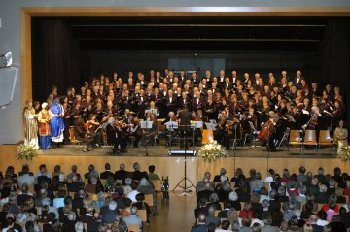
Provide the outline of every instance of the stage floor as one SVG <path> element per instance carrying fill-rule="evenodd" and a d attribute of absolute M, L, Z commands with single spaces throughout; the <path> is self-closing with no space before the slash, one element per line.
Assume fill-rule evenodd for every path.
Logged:
<path fill-rule="evenodd" d="M 251 147 L 246 146 L 244 147 L 237 147 L 236 149 L 232 149 L 228 150 L 228 155 L 231 157 L 250 157 L 265 158 L 269 157 L 278 158 L 289 158 L 294 157 L 303 158 L 301 157 L 310 158 L 336 158 L 336 150 L 328 147 L 326 148 L 314 149 L 316 148 L 306 148 L 300 151 L 300 148 L 292 147 L 289 150 L 288 147 L 284 147 L 274 152 L 268 152 L 265 148 L 261 147 Z M 39 154 L 48 155 L 60 155 L 89 156 L 146 156 L 146 147 L 133 148 L 129 148 L 126 153 L 118 154 L 113 154 L 112 147 L 105 147 L 97 148 L 87 152 L 83 152 L 83 146 L 73 145 L 67 145 L 62 148 L 45 150 L 40 150 Z M 169 156 L 170 147 L 162 146 L 151 146 L 147 148 L 148 156 L 155 157 L 165 157 Z M 174 151 L 183 150 L 178 147 L 172 147 L 171 150 Z M 195 147 L 195 150 L 198 151 L 200 147 Z M 192 146 L 187 150 L 192 151 Z"/>

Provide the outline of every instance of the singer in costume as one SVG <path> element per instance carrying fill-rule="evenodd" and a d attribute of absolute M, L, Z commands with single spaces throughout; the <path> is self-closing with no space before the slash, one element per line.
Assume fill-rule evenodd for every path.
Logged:
<path fill-rule="evenodd" d="M 39 148 L 38 143 L 38 132 L 37 115 L 35 114 L 35 110 L 33 107 L 33 103 L 32 99 L 30 99 L 26 101 L 26 105 L 23 110 L 24 131 L 24 144 L 26 145 L 30 145 L 37 149 Z"/>
<path fill-rule="evenodd" d="M 339 126 L 335 128 L 333 138 L 334 142 L 337 144 L 337 152 L 339 152 L 342 147 L 344 147 L 348 146 L 348 131 L 345 127 L 344 129 L 344 121 L 342 120 L 340 120 L 338 125 Z"/>
<path fill-rule="evenodd" d="M 51 148 L 51 131 L 50 127 L 51 115 L 50 111 L 48 109 L 48 103 L 44 102 L 42 105 L 42 109 L 39 113 L 38 115 L 39 133 L 39 143 L 40 149 L 47 149 Z"/>
<path fill-rule="evenodd" d="M 52 147 L 54 148 L 63 146 L 62 145 L 62 143 L 64 138 L 63 134 L 64 128 L 64 119 L 63 121 L 64 112 L 63 108 L 59 101 L 59 97 L 56 97 L 53 101 L 50 110 L 52 117 L 50 124 L 51 128 L 51 133 Z"/>

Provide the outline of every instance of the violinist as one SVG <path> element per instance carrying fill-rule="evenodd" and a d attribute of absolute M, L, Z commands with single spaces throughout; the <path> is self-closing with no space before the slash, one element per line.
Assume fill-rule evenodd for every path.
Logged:
<path fill-rule="evenodd" d="M 130 123 L 127 125 L 126 130 L 127 138 L 129 141 L 131 137 L 133 137 L 135 138 L 133 142 L 133 147 L 138 148 L 139 141 L 141 140 L 142 135 L 142 131 L 140 127 L 140 122 L 138 118 L 139 117 L 131 117 Z"/>
<path fill-rule="evenodd" d="M 122 153 L 127 152 L 127 139 L 126 135 L 123 130 L 123 122 L 117 118 L 114 122 L 115 123 L 111 124 L 113 130 L 112 131 L 114 135 L 114 139 L 113 140 L 114 144 L 113 152 L 114 154 L 118 153 Z M 108 128 L 107 126 L 106 130 Z"/>
<path fill-rule="evenodd" d="M 87 146 L 82 150 L 85 152 L 92 150 L 93 148 L 101 146 L 102 140 L 102 133 L 99 129 L 100 125 L 100 123 L 97 119 L 97 116 L 93 114 L 92 113 L 89 117 L 89 119 L 87 122 L 87 126 L 89 142 Z"/>

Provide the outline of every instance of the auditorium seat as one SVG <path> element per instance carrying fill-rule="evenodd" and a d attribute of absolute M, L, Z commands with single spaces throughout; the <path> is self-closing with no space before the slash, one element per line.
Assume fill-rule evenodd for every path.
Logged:
<path fill-rule="evenodd" d="M 334 143 L 333 142 L 333 138 L 332 140 L 331 134 L 329 130 L 320 130 L 319 135 L 319 141 L 318 143 L 319 147 L 322 146 L 329 146 L 333 147 Z"/>
<path fill-rule="evenodd" d="M 139 230 L 139 228 L 137 224 L 127 224 L 128 232 L 138 232 Z"/>
<path fill-rule="evenodd" d="M 300 131 L 298 130 L 291 130 L 289 136 L 289 143 L 288 150 L 290 146 L 296 145 L 300 146 L 300 149 L 302 149 L 302 138 L 300 136 Z"/>
<path fill-rule="evenodd" d="M 310 146 L 308 145 L 312 146 L 316 146 L 314 147 L 318 148 L 318 145 L 316 135 L 316 131 L 314 130 L 305 130 L 304 140 L 303 145 Z"/>

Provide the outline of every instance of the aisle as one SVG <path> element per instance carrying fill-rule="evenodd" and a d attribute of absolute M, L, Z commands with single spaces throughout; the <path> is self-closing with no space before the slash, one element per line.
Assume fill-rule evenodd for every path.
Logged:
<path fill-rule="evenodd" d="M 175 192 L 170 192 L 170 199 L 169 204 L 159 204 L 158 216 L 151 218 L 151 232 L 186 232 L 190 230 L 194 222 L 194 211 L 196 204 L 196 198 L 195 193 L 192 193 L 192 196 L 183 197 L 185 196 L 179 196 L 179 191 Z M 158 193 L 158 202 L 160 202 L 160 193 Z"/>

